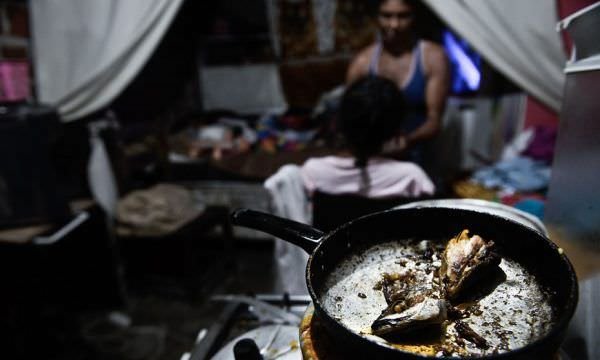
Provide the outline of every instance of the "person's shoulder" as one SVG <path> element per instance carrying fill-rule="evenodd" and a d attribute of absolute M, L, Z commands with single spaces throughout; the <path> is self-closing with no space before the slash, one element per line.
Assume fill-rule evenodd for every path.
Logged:
<path fill-rule="evenodd" d="M 441 44 L 430 40 L 424 40 L 424 38 L 421 42 L 423 47 L 423 51 L 425 51 L 426 55 L 446 55 L 445 47 Z"/>
<path fill-rule="evenodd" d="M 300 173 L 305 187 L 310 193 L 323 186 L 331 183 L 336 176 L 340 168 L 343 168 L 343 165 L 346 160 L 337 156 L 325 156 L 321 157 L 315 157 L 307 159 L 301 167 Z"/>
<path fill-rule="evenodd" d="M 430 74 L 433 72 L 439 73 L 443 73 L 447 71 L 448 67 L 448 57 L 445 50 L 443 46 L 438 43 L 432 41 L 426 40 L 421 40 L 423 45 L 423 55 L 426 71 L 426 72 Z"/>
<path fill-rule="evenodd" d="M 402 193 L 411 196 L 420 196 L 426 194 L 433 194 L 435 191 L 435 187 L 432 181 L 423 169 L 417 164 L 412 162 L 387 159 L 378 162 L 378 174 L 402 188 Z"/>
<path fill-rule="evenodd" d="M 370 60 L 377 44 L 373 43 L 369 45 L 360 50 L 353 58 L 353 62 L 357 61 L 363 63 L 367 62 L 366 63 L 370 62 Z"/>
<path fill-rule="evenodd" d="M 350 83 L 363 76 L 367 75 L 369 66 L 376 44 L 371 44 L 360 51 L 354 56 L 349 65 L 348 70 L 346 82 Z"/>
<path fill-rule="evenodd" d="M 411 162 L 398 162 L 398 166 L 402 168 L 401 172 L 402 172 L 404 179 L 409 180 L 413 184 L 415 191 L 418 190 L 416 195 L 429 194 L 433 194 L 435 191 L 435 185 L 431 179 L 423 169 L 422 167 L 415 163 Z"/>
<path fill-rule="evenodd" d="M 311 193 L 318 187 L 318 183 L 320 179 L 320 175 L 326 167 L 324 164 L 324 157 L 314 157 L 306 160 L 300 169 L 300 174 L 305 188 Z"/>
<path fill-rule="evenodd" d="M 309 170 L 313 168 L 319 164 L 322 160 L 322 158 L 318 157 L 308 158 L 302 165 L 301 168 L 304 171 Z"/>
<path fill-rule="evenodd" d="M 444 47 L 440 44 L 432 41 L 426 40 L 421 40 L 422 42 L 425 63 L 430 69 L 446 65 L 448 61 L 447 55 Z"/>
<path fill-rule="evenodd" d="M 322 167 L 328 167 L 334 164 L 337 157 L 333 156 L 325 156 L 321 157 L 314 157 L 307 159 L 304 163 L 301 168 L 304 170 L 309 170 L 307 171 L 316 170 L 320 170 L 324 168 Z"/>
<path fill-rule="evenodd" d="M 428 178 L 427 174 L 425 172 L 418 164 L 412 162 L 404 161 L 400 161 L 394 160 L 389 163 L 398 170 L 405 176 L 419 179 Z"/>

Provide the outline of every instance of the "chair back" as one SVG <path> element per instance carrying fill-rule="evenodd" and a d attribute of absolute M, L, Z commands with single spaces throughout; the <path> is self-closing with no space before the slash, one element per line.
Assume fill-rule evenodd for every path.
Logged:
<path fill-rule="evenodd" d="M 428 199 L 432 199 L 432 197 L 396 197 L 377 199 L 369 198 L 354 194 L 339 194 L 333 195 L 320 192 L 315 192 L 312 199 L 313 203 L 313 225 L 320 230 L 328 232 L 335 229 L 346 222 L 371 213 L 387 210 L 393 207 L 416 201 Z"/>

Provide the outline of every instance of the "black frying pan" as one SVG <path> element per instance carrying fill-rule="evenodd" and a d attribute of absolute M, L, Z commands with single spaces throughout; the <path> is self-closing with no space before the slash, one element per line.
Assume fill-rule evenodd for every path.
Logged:
<path fill-rule="evenodd" d="M 231 216 L 233 224 L 266 232 L 301 247 L 310 254 L 306 271 L 306 279 L 309 293 L 314 303 L 315 311 L 341 349 L 348 351 L 349 357 L 356 358 L 401 359 L 423 359 L 427 357 L 386 346 L 349 329 L 340 319 L 339 314 L 333 315 L 323 304 L 328 302 L 328 280 L 349 257 L 363 257 L 365 250 L 388 242 L 393 239 L 430 239 L 434 241 L 445 241 L 462 230 L 467 228 L 486 239 L 492 239 L 498 246 L 501 255 L 525 268 L 548 293 L 553 315 L 547 332 L 536 340 L 520 348 L 500 354 L 484 355 L 483 359 L 551 359 L 556 353 L 563 339 L 569 322 L 576 308 L 578 293 L 577 279 L 573 267 L 557 246 L 541 234 L 523 225 L 502 217 L 470 210 L 439 208 L 415 208 L 390 210 L 365 216 L 345 224 L 328 234 L 309 226 L 263 213 L 245 209 L 236 210 Z M 356 316 L 355 312 L 346 316 Z"/>

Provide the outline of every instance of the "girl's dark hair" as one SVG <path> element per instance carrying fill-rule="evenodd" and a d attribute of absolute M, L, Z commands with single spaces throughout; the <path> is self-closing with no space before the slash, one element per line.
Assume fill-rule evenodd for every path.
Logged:
<path fill-rule="evenodd" d="M 368 158 L 378 154 L 382 151 L 383 144 L 399 134 L 403 121 L 405 108 L 402 93 L 394 82 L 377 76 L 368 76 L 358 80 L 351 84 L 342 97 L 338 121 L 340 131 L 345 145 L 356 159 L 357 166 L 362 167 L 366 165 Z"/>

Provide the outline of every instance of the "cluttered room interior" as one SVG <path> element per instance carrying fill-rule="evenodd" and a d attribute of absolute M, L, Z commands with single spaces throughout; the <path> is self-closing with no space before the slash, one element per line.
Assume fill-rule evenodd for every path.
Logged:
<path fill-rule="evenodd" d="M 228 360 L 415 359 L 438 358 L 589 360 L 600 359 L 600 223 L 600 101 L 600 2 L 589 0 L 230 0 L 208 1 L 182 0 L 0 0 L 0 358 L 13 360 Z"/>

